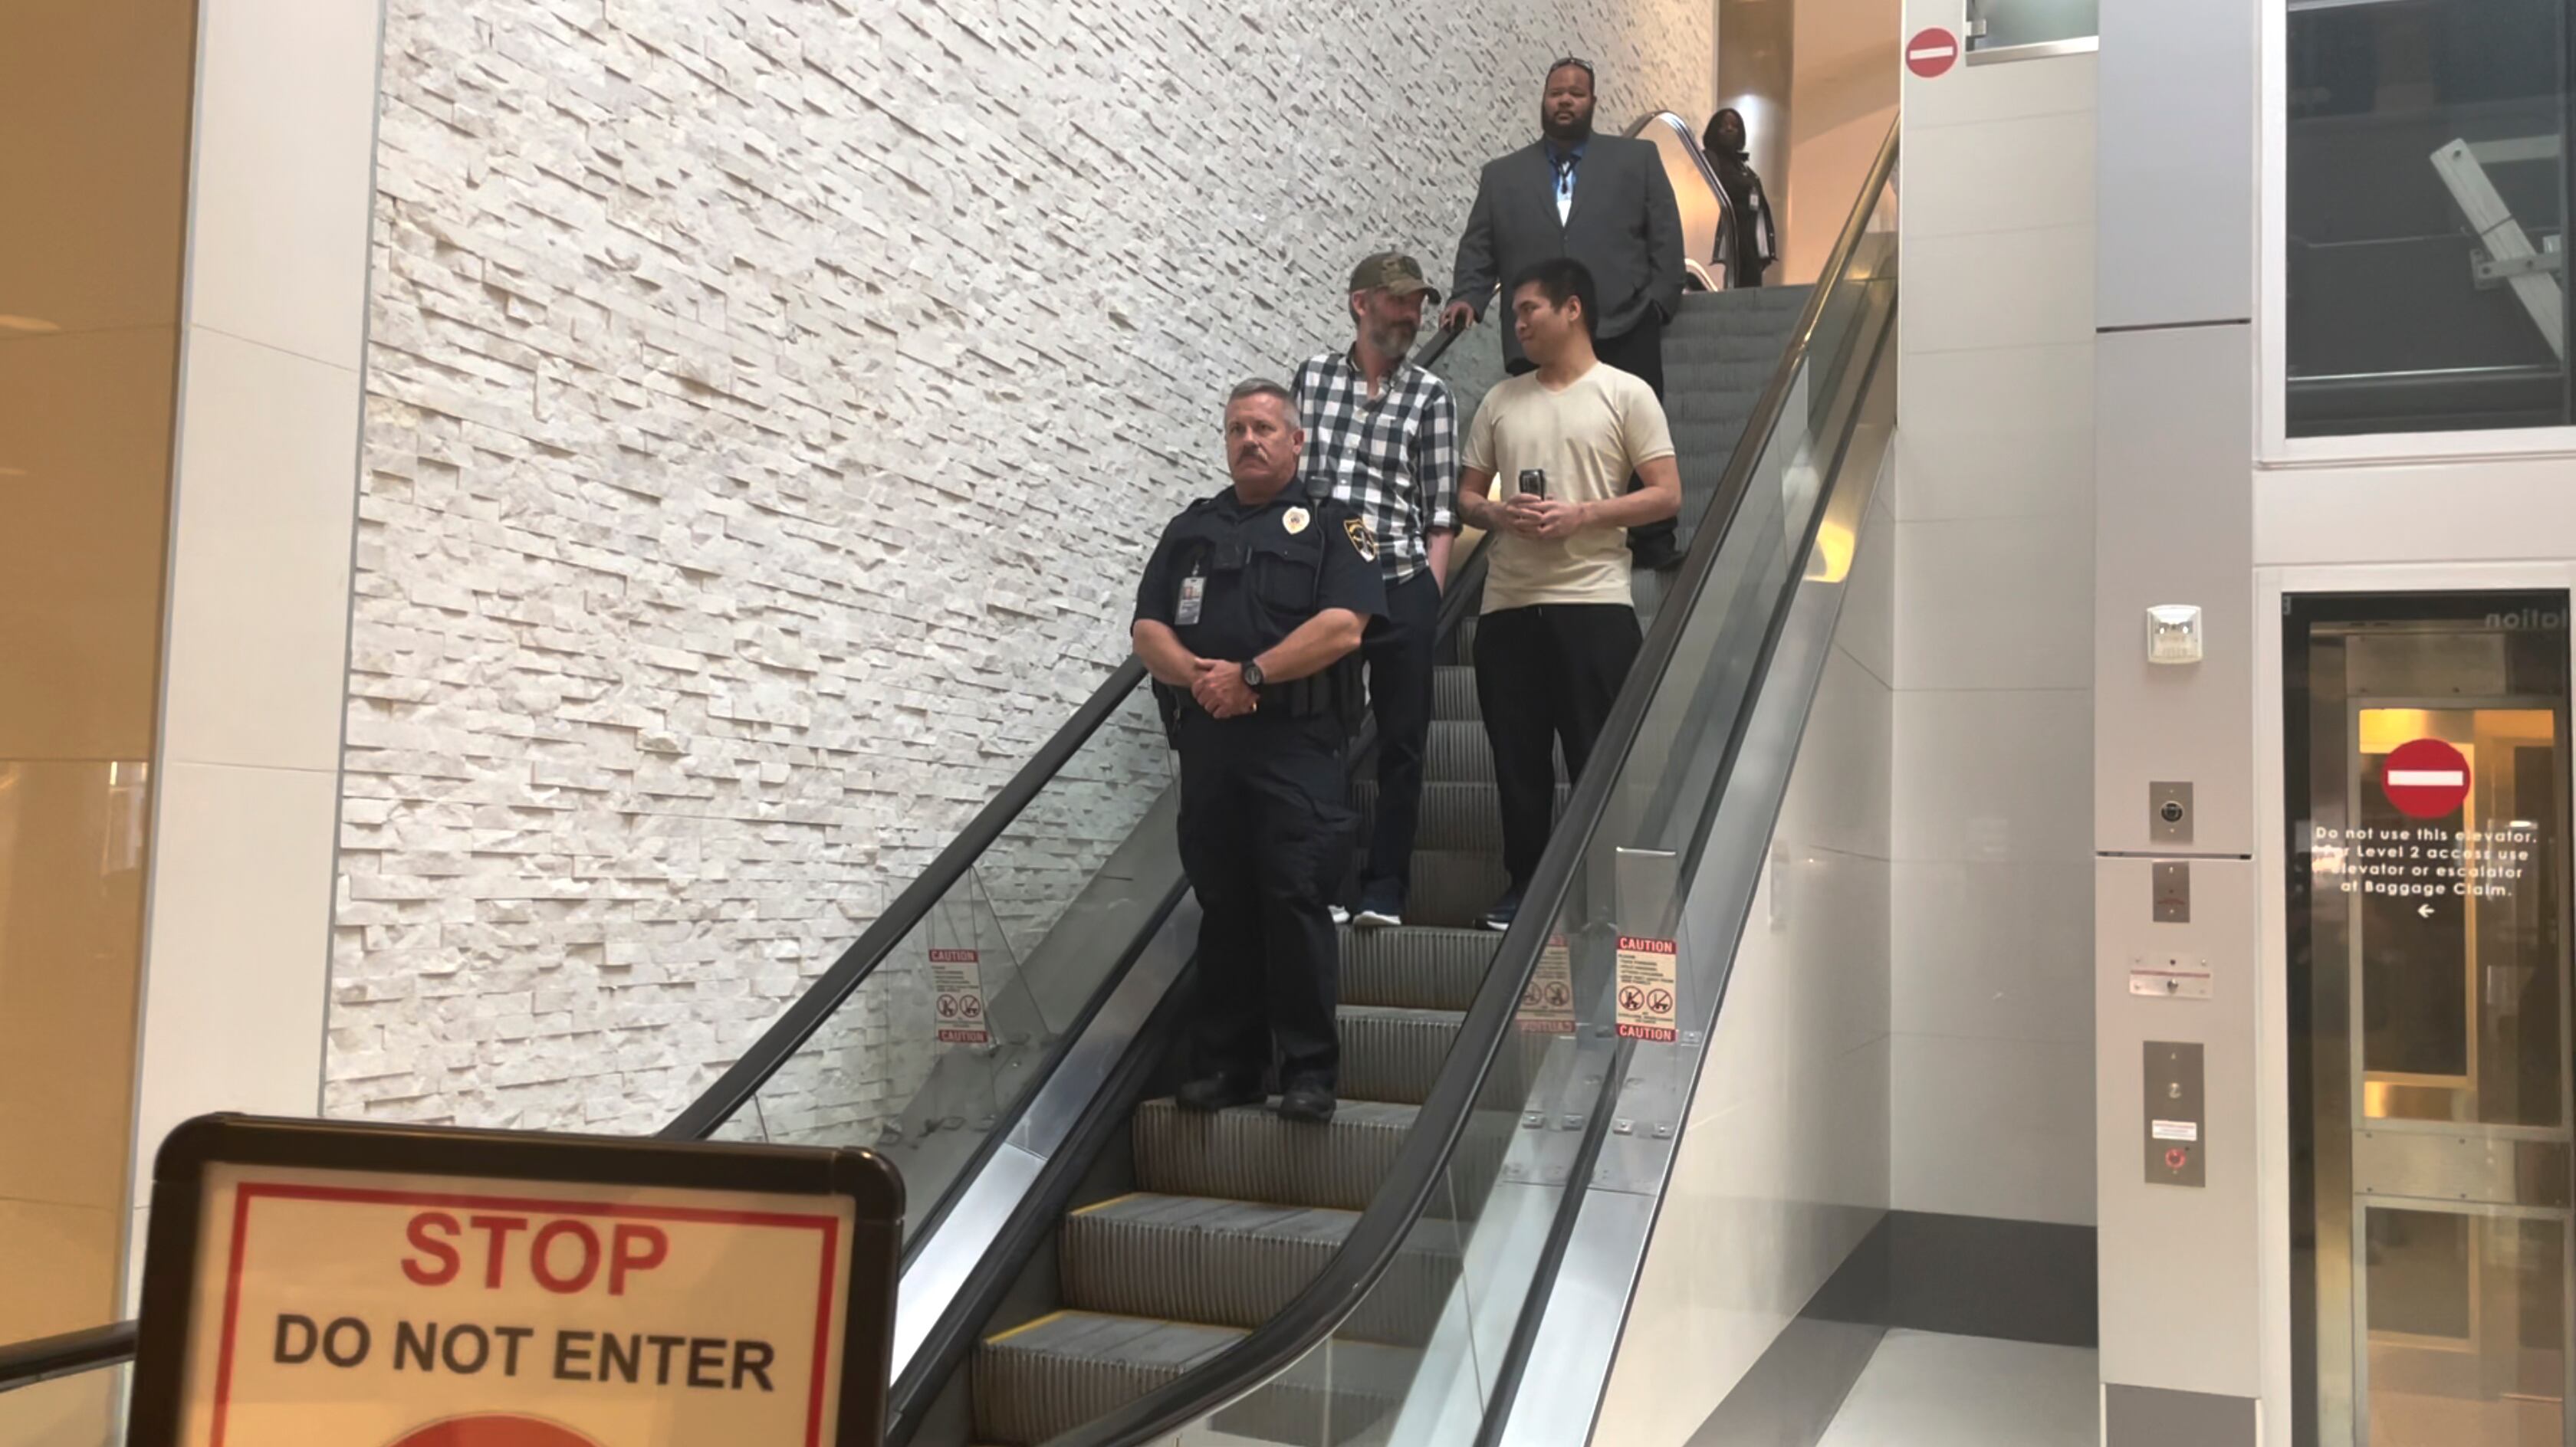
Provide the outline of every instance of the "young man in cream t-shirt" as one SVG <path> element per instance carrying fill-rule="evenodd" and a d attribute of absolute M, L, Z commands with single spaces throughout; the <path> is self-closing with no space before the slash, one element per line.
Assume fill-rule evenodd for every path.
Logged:
<path fill-rule="evenodd" d="M 1589 269 L 1567 257 L 1537 263 L 1515 278 L 1508 293 L 1517 336 L 1537 370 L 1504 381 L 1485 396 L 1468 434 L 1457 496 L 1461 520 L 1493 534 L 1473 660 L 1482 715 L 1494 759 L 1510 887 L 1481 920 L 1488 929 L 1508 929 L 1549 836 L 1554 806 L 1554 750 L 1561 743 L 1571 777 L 1579 777 L 1643 639 L 1631 596 L 1626 529 L 1675 516 L 1680 504 L 1679 477 L 1667 419 L 1646 381 L 1597 361 L 1591 334 L 1596 292 Z M 1644 484 L 1636 493 L 1623 491 L 1632 473 Z"/>

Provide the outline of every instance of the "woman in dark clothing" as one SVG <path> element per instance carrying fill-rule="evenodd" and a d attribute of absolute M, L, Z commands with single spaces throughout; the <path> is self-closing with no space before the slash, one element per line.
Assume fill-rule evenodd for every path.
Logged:
<path fill-rule="evenodd" d="M 1762 182 L 1748 163 L 1746 125 L 1739 111 L 1731 107 L 1717 111 L 1702 136 L 1704 149 L 1726 191 L 1734 236 L 1720 238 L 1717 260 L 1729 264 L 1729 288 L 1759 287 L 1764 272 L 1777 256 L 1776 228 Z"/>

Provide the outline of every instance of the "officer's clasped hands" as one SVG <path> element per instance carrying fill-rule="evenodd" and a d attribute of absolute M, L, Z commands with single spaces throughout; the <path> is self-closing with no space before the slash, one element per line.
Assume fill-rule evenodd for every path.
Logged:
<path fill-rule="evenodd" d="M 1259 696 L 1243 679 L 1240 664 L 1222 660 L 1198 659 L 1196 676 L 1191 681 L 1192 696 L 1204 710 L 1217 719 L 1229 719 L 1256 712 L 1259 706 Z"/>

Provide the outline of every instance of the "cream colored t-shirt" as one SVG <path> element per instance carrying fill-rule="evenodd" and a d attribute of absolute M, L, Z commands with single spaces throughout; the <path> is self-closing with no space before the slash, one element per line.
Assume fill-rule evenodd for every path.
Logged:
<path fill-rule="evenodd" d="M 1464 467 L 1494 473 L 1488 495 L 1499 504 L 1519 492 L 1518 478 L 1525 469 L 1544 469 L 1547 496 L 1578 503 L 1617 499 L 1640 464 L 1675 454 L 1665 413 L 1649 386 L 1636 375 L 1598 363 L 1560 391 L 1550 391 L 1534 372 L 1507 379 L 1486 394 L 1471 425 L 1463 456 Z M 1483 613 L 1546 603 L 1631 603 L 1630 558 L 1623 527 L 1587 527 L 1560 541 L 1544 542 L 1495 531 L 1482 604 Z"/>

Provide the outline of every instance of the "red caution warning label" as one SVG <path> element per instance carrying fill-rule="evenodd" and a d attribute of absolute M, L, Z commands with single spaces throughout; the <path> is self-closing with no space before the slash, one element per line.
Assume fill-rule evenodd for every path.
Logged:
<path fill-rule="evenodd" d="M 986 1001 L 980 978 L 979 952 L 975 949 L 933 948 L 928 951 L 933 984 L 936 1039 L 942 1043 L 987 1044 L 991 1037 L 986 1015 Z"/>
<path fill-rule="evenodd" d="M 1618 939 L 1616 962 L 1616 1001 L 1617 1033 L 1622 1037 L 1666 1043 L 1677 1039 L 1677 946 L 1675 940 L 1624 936 Z"/>
<path fill-rule="evenodd" d="M 1524 993 L 1517 1016 L 1518 1028 L 1526 1034 L 1574 1034 L 1575 1020 L 1572 1005 L 1573 987 L 1568 946 L 1564 935 L 1551 935 L 1541 952 L 1537 966 Z"/>

